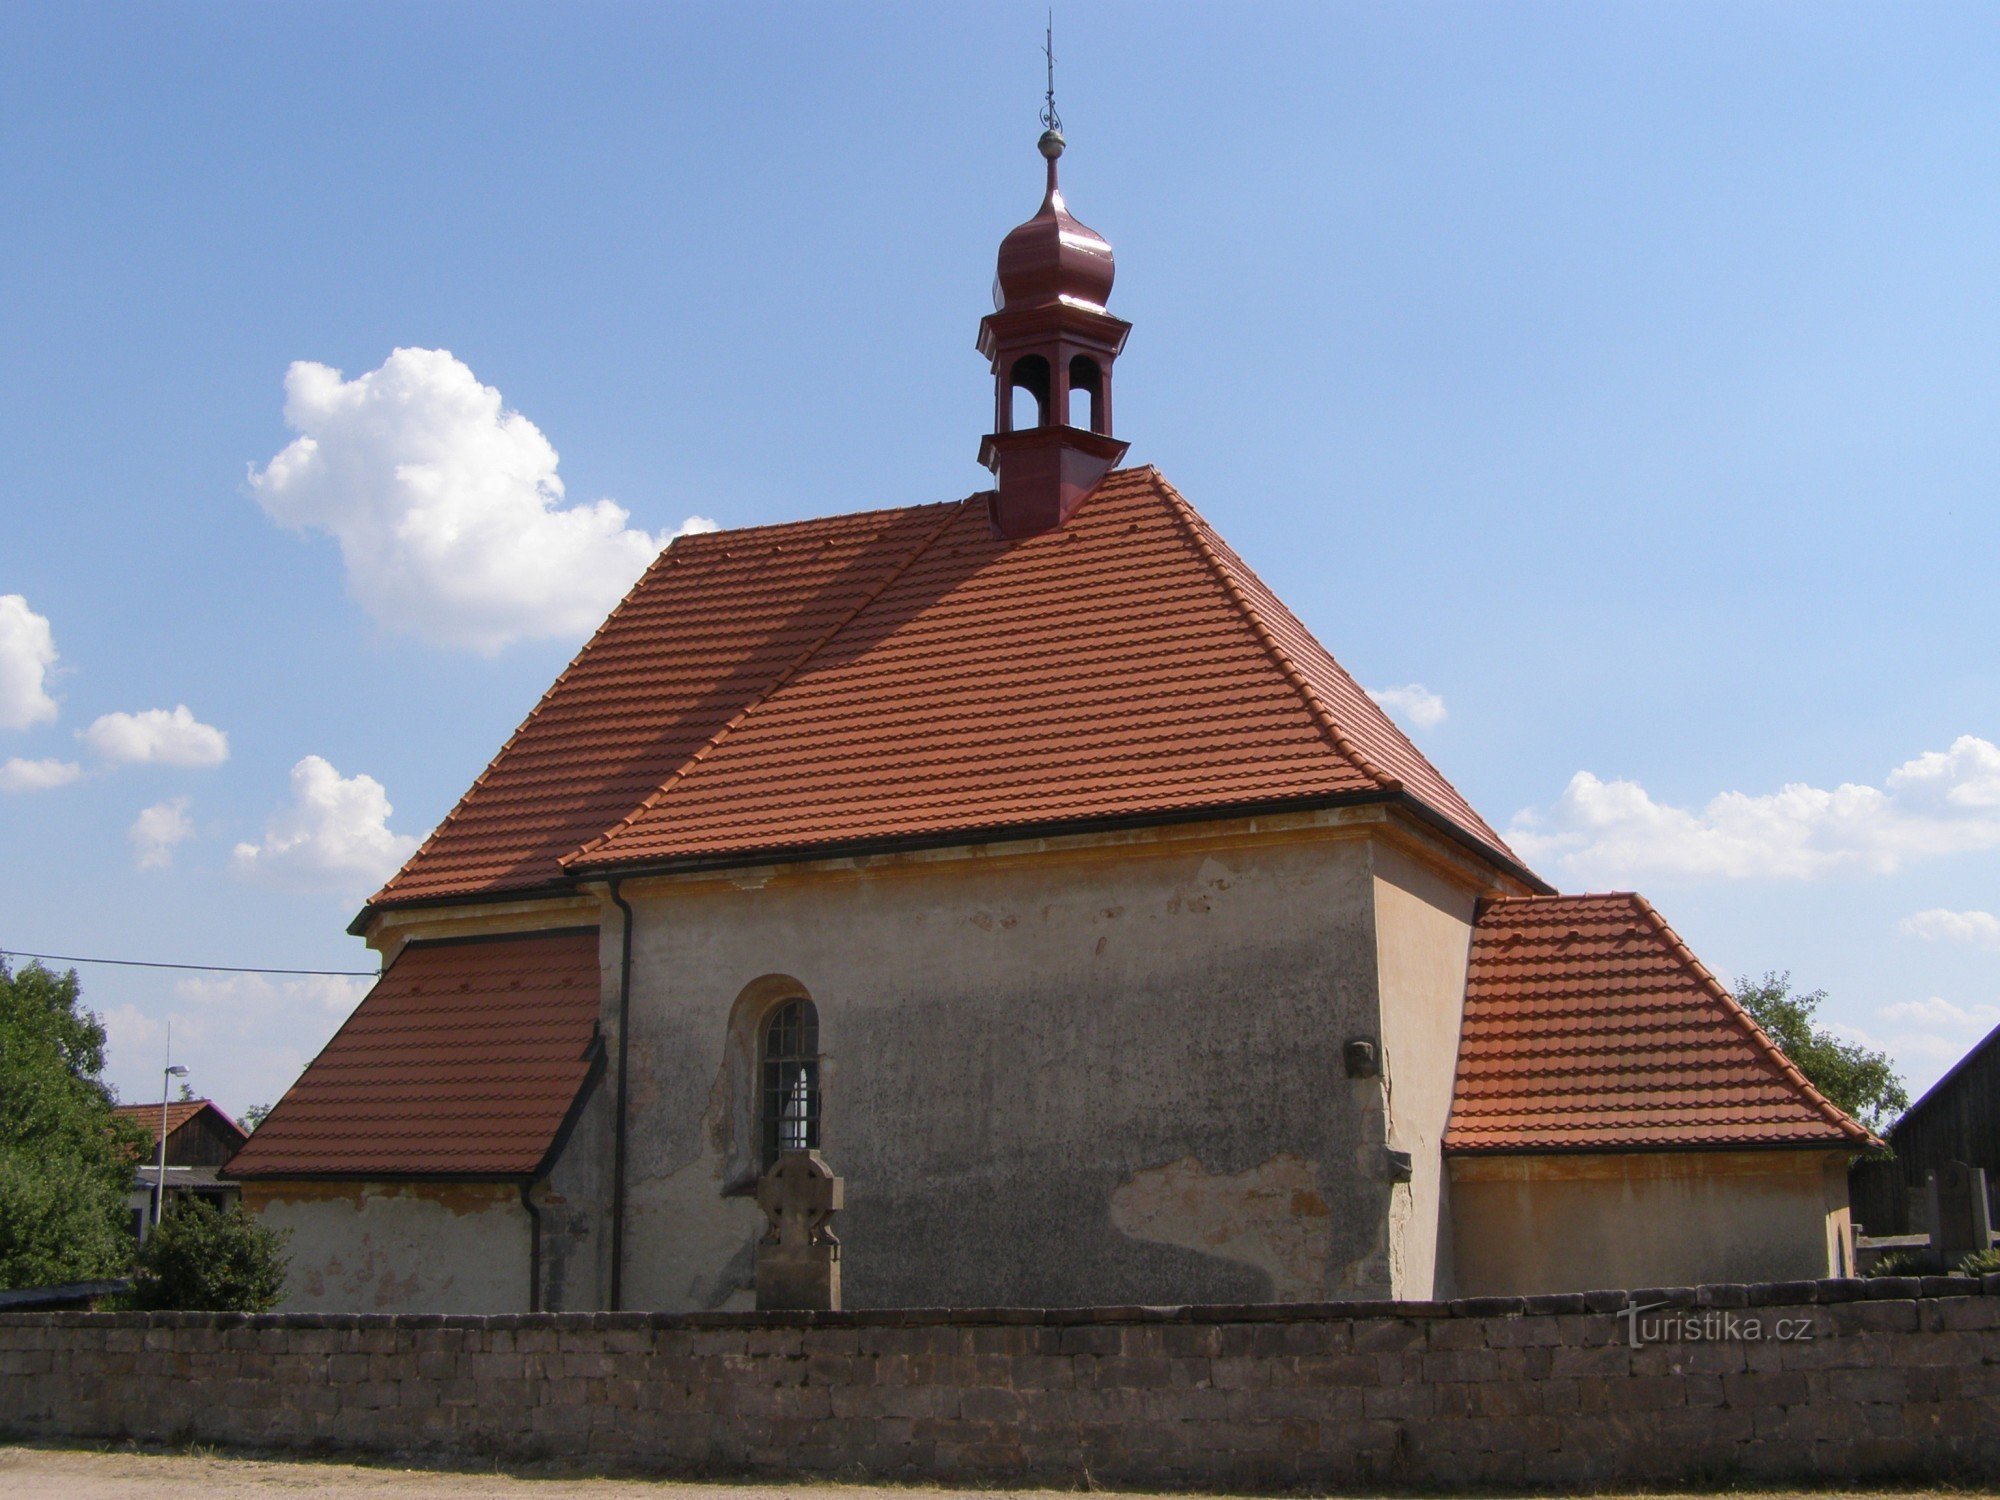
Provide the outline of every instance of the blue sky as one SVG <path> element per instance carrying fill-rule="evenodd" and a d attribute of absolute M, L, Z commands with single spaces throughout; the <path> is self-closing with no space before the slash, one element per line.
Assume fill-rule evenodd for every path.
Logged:
<path fill-rule="evenodd" d="M 973 342 L 999 239 L 1039 198 L 1037 6 L 433 6 L 11 6 L 0 24 L 0 789 L 0 948 L 208 963 L 365 969 L 369 955 L 343 928 L 377 873 L 448 810 L 649 550 L 691 517 L 738 525 L 968 494 L 991 394 Z M 1189 6 L 1068 4 L 1057 21 L 1070 205 L 1118 248 L 1116 310 L 1136 327 L 1119 372 L 1119 434 L 1169 475 L 1367 686 L 1386 690 L 1438 765 L 1564 889 L 1641 888 L 1724 977 L 1778 967 L 1832 993 L 1828 1018 L 1891 1049 L 1920 1086 L 2000 1018 L 2000 506 L 1999 18 L 1988 6 Z M 155 1097 L 165 1020 L 197 1089 L 236 1109 L 280 1094 L 360 992 L 350 984 L 85 968 L 125 1098 Z"/>

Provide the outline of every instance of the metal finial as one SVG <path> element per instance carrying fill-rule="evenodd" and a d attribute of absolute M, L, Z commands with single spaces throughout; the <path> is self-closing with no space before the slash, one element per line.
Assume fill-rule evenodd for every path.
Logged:
<path fill-rule="evenodd" d="M 1044 154 L 1052 158 L 1062 152 L 1062 121 L 1055 105 L 1053 80 L 1055 60 L 1052 43 L 1053 27 L 1052 7 L 1048 14 L 1044 51 L 1046 66 L 1046 82 L 1045 103 L 1040 118 L 1046 129 L 1040 145 Z M 1053 136 L 1054 151 L 1048 150 Z"/>

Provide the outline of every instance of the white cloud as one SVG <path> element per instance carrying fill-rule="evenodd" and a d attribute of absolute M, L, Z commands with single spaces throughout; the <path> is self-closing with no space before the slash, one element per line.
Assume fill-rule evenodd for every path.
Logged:
<path fill-rule="evenodd" d="M 289 774 L 293 801 L 270 817 L 262 843 L 238 843 L 231 862 L 238 875 L 294 887 L 349 892 L 370 889 L 388 878 L 417 847 L 417 838 L 392 832 L 387 823 L 393 811 L 382 785 L 367 775 L 343 777 L 322 756 L 310 755 L 298 762 Z"/>
<path fill-rule="evenodd" d="M 46 790 L 73 782 L 82 775 L 82 769 L 78 764 L 52 759 L 27 760 L 19 758 L 11 758 L 0 764 L 0 792 L 24 792 Z"/>
<path fill-rule="evenodd" d="M 2000 915 L 1976 910 L 1956 912 L 1941 908 L 1935 908 L 1914 914 L 1902 920 L 1898 927 L 1904 934 L 1932 940 L 1957 941 L 2000 950 Z"/>
<path fill-rule="evenodd" d="M 127 833 L 133 846 L 136 867 L 142 870 L 167 868 L 172 861 L 174 847 L 193 836 L 195 827 L 188 813 L 190 798 L 182 796 L 149 806 L 141 811 Z"/>
<path fill-rule="evenodd" d="M 227 1019 L 235 1028 L 298 1015 L 302 1012 L 339 1021 L 351 1013 L 374 981 L 370 978 L 329 975 L 287 977 L 277 983 L 261 974 L 235 974 L 184 978 L 176 983 L 176 994 L 204 1011 Z"/>
<path fill-rule="evenodd" d="M 1366 690 L 1371 698 L 1393 717 L 1406 720 L 1417 729 L 1429 729 L 1443 722 L 1447 716 L 1446 704 L 1442 697 L 1419 684 L 1414 683 L 1398 687 Z"/>
<path fill-rule="evenodd" d="M 189 1084 L 198 1096 L 214 1098 L 228 1111 L 238 1114 L 250 1104 L 274 1102 L 292 1083 L 368 989 L 371 978 L 324 975 L 275 978 L 257 974 L 215 974 L 183 977 L 147 1011 L 127 1002 L 102 1015 L 108 1036 L 107 1071 L 127 1101 L 158 1101 L 166 1021 L 171 1018 L 174 1060 L 190 1067 Z"/>
<path fill-rule="evenodd" d="M 58 658 L 49 621 L 31 610 L 22 594 L 0 595 L 0 729 L 19 730 L 56 719 L 59 707 L 46 690 L 47 676 Z"/>
<path fill-rule="evenodd" d="M 1926 999 L 1897 1002 L 1879 1009 L 1875 1014 L 1884 1025 L 1874 1030 L 1834 1022 L 1830 1028 L 1845 1038 L 1890 1055 L 1905 1078 L 1914 1099 L 1956 1063 L 2000 1021 L 2000 1005 L 1986 1004 L 1959 1005 L 1934 995 Z"/>
<path fill-rule="evenodd" d="M 1851 868 L 1885 875 L 1923 858 L 2000 848 L 2000 746 L 1967 734 L 1945 751 L 1926 753 L 1890 771 L 1881 788 L 1849 782 L 1829 791 L 1796 782 L 1767 794 L 1724 792 L 1696 811 L 1657 802 L 1635 781 L 1604 781 L 1587 771 L 1578 771 L 1553 807 L 1517 814 L 1508 839 L 1526 858 L 1552 863 L 1574 878 L 1623 882 L 1644 874 L 1709 878 L 1811 878 Z"/>
<path fill-rule="evenodd" d="M 152 709 L 136 713 L 115 712 L 102 715 L 77 736 L 107 761 L 125 764 L 155 763 L 183 768 L 206 768 L 221 764 L 229 757 L 227 733 L 197 720 L 185 704 L 172 710 Z"/>
<path fill-rule="evenodd" d="M 300 435 L 249 480 L 266 513 L 287 527 L 328 532 L 340 543 L 350 594 L 380 623 L 431 642 L 492 653 L 523 637 L 579 637 L 595 627 L 672 535 L 717 529 L 713 521 L 691 516 L 678 531 L 657 537 L 627 526 L 628 512 L 608 499 L 565 507 L 556 451 L 537 427 L 447 351 L 401 348 L 376 369 L 351 380 L 324 364 L 296 361 L 286 375 L 285 420 Z"/>
<path fill-rule="evenodd" d="M 1940 997 L 1934 996 L 1924 1000 L 1898 1002 L 1883 1008 L 1879 1013 L 1884 1019 L 1897 1023 L 1984 1031 L 2000 1021 L 2000 1006 L 1977 1004 L 1968 1008 L 1959 1006 Z"/>
<path fill-rule="evenodd" d="M 164 1022 L 140 1011 L 136 1005 L 129 1002 L 99 1014 L 107 1035 L 107 1053 L 157 1053 L 159 1045 L 164 1039 Z M 160 1078 L 158 1062 L 154 1062 L 152 1076 L 156 1090 Z M 155 1093 L 154 1102 L 159 1102 Z"/>

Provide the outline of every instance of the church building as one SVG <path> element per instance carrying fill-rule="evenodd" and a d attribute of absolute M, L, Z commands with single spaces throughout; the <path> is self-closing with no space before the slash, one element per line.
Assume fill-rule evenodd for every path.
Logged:
<path fill-rule="evenodd" d="M 376 986 L 230 1164 L 249 1207 L 292 1235 L 287 1309 L 363 1311 L 698 1310 L 752 1305 L 764 1175 L 787 1149 L 814 1148 L 844 1183 L 839 1255 L 846 1306 L 1154 1304 L 1439 1297 L 1829 1276 L 1852 1266 L 1845 1166 L 1873 1138 L 1814 1089 L 1639 895 L 1558 893 L 1532 871 L 1158 470 L 1128 466 L 1113 421 L 1114 372 L 1130 327 L 1111 312 L 1112 247 L 1070 214 L 1056 180 L 1063 137 L 1047 131 L 1042 205 L 1000 244 L 995 304 L 978 331 L 994 380 L 993 427 L 978 449 L 995 485 L 965 498 L 678 538 L 662 552 L 426 842 L 352 924 L 383 961 Z"/>

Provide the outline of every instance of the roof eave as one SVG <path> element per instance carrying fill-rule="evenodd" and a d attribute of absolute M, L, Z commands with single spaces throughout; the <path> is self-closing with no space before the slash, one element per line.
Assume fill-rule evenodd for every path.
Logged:
<path fill-rule="evenodd" d="M 385 913 L 574 895 L 585 882 L 613 877 L 700 873 L 762 865 L 787 864 L 952 847 L 974 843 L 1067 836 L 1347 806 L 1392 805 L 1540 895 L 1554 895 L 1556 889 L 1510 855 L 1484 841 L 1407 790 L 1398 788 L 1247 801 L 1136 814 L 994 825 L 926 834 L 843 840 L 695 856 L 574 862 L 565 878 L 534 885 L 369 902 L 348 925 L 348 934 L 365 937 L 371 924 Z"/>
<path fill-rule="evenodd" d="M 362 1170 L 312 1171 L 289 1169 L 270 1169 L 230 1173 L 231 1180 L 242 1182 L 415 1182 L 520 1184 L 538 1181 L 537 1171 L 430 1171 Z"/>
<path fill-rule="evenodd" d="M 1849 1153 L 1870 1149 L 1869 1142 L 1845 1138 L 1740 1141 L 1664 1141 L 1490 1146 L 1444 1143 L 1440 1153 L 1447 1158 L 1474 1158 L 1701 1153 L 1728 1151 L 1823 1151 Z"/>
<path fill-rule="evenodd" d="M 530 901 L 577 893 L 578 883 L 574 877 L 565 876 L 551 881 L 426 896 L 373 899 L 366 903 L 346 927 L 348 935 L 365 937 L 376 918 L 391 912 L 432 909 L 456 905 L 483 904 L 498 901 Z"/>
<path fill-rule="evenodd" d="M 1293 812 L 1371 805 L 1395 806 L 1457 843 L 1488 864 L 1543 894 L 1554 889 L 1516 860 L 1489 845 L 1402 788 L 1263 799 L 1143 813 L 991 825 L 921 834 L 843 840 L 700 855 L 595 862 L 575 861 L 570 867 L 573 880 L 707 872 L 769 864 L 789 864 L 998 842 L 1081 835 Z"/>

